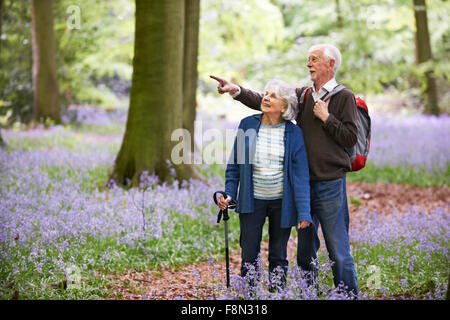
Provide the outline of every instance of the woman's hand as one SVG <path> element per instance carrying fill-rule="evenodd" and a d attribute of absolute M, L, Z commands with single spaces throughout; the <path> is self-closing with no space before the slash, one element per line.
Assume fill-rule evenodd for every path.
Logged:
<path fill-rule="evenodd" d="M 228 205 L 231 201 L 232 200 L 230 196 L 227 196 L 226 200 L 223 196 L 219 196 L 217 199 L 217 204 L 220 210 L 224 210 L 227 209 Z"/>
<path fill-rule="evenodd" d="M 296 228 L 300 229 L 303 229 L 309 227 L 311 223 L 309 221 L 303 220 L 305 221 L 302 221 L 298 223 L 298 227 Z"/>

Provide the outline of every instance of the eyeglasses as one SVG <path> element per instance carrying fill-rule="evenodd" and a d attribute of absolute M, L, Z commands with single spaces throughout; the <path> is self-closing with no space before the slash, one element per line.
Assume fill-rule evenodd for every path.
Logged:
<path fill-rule="evenodd" d="M 316 56 L 313 55 L 313 56 L 308 57 L 307 63 L 308 61 L 308 63 L 310 62 L 315 63 L 320 61 L 321 59 L 320 57 Z"/>

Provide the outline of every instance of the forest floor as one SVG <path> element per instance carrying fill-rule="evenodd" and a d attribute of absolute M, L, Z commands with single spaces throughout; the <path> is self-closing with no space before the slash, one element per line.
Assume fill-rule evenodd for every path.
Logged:
<path fill-rule="evenodd" d="M 121 274 L 109 275 L 112 284 L 110 288 L 114 293 L 107 299 L 135 299 L 168 300 L 176 298 L 181 299 L 209 299 L 218 297 L 217 286 L 219 281 L 224 281 L 225 275 L 225 259 L 215 262 L 212 259 L 195 264 L 185 265 L 177 269 L 167 268 L 142 272 L 130 269 Z M 385 215 L 395 214 L 396 212 L 405 213 L 411 209 L 429 212 L 438 207 L 447 207 L 450 203 L 450 187 L 422 187 L 394 184 L 347 182 L 347 189 L 350 207 L 350 222 L 365 210 Z M 241 260 L 240 255 L 240 249 L 233 251 L 230 256 L 230 268 L 232 274 L 239 274 Z M 288 244 L 288 258 L 290 262 L 294 261 L 296 254 L 296 238 L 291 238 Z M 267 243 L 263 243 L 261 249 L 263 262 L 267 262 Z"/>

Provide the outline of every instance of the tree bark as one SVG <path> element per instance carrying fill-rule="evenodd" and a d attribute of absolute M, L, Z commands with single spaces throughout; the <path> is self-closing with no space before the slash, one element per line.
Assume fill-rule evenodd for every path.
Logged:
<path fill-rule="evenodd" d="M 199 30 L 200 8 L 200 0 L 186 0 L 185 5 L 185 21 L 184 44 L 183 83 L 183 127 L 189 131 L 191 140 L 191 151 L 194 151 L 195 146 L 194 139 L 194 124 L 196 117 L 196 107 L 197 103 L 196 99 L 196 95 L 198 76 L 197 66 L 198 58 L 198 44 Z"/>
<path fill-rule="evenodd" d="M 183 61 L 184 51 L 185 1 L 136 0 L 136 18 L 132 84 L 130 96 L 130 103 L 124 138 L 110 177 L 119 184 L 129 186 L 137 186 L 141 175 L 143 171 L 157 174 L 161 181 L 170 181 L 174 178 L 170 171 L 167 160 L 171 161 L 171 153 L 176 142 L 171 142 L 171 134 L 176 129 L 182 128 L 183 102 Z M 189 165 L 172 165 L 177 174 L 176 178 L 180 180 L 195 176 Z"/>
<path fill-rule="evenodd" d="M 3 14 L 3 0 L 0 0 L 0 53 L 1 51 L 2 44 L 1 40 L 2 30 Z"/>
<path fill-rule="evenodd" d="M 416 60 L 418 64 L 424 63 L 432 60 L 432 53 L 428 28 L 426 6 L 425 0 L 413 0 L 416 26 L 415 42 L 416 46 Z M 424 100 L 425 104 L 424 113 L 437 115 L 440 113 L 437 96 L 437 88 L 435 79 L 433 75 L 433 71 L 431 70 L 425 72 L 426 86 Z"/>
<path fill-rule="evenodd" d="M 2 21 L 3 15 L 3 0 L 0 0 L 0 55 L 1 53 L 1 39 L 2 29 L 2 25 L 3 19 Z M 1 126 L 0 128 L 0 148 L 5 148 L 6 146 L 6 144 L 2 137 L 1 132 Z"/>
<path fill-rule="evenodd" d="M 32 38 L 33 60 L 33 66 L 32 70 L 34 98 L 33 120 L 36 122 L 42 122 L 49 119 L 57 123 L 61 122 L 58 85 L 56 73 L 56 46 L 53 25 L 53 0 L 32 0 Z"/>
<path fill-rule="evenodd" d="M 335 0 L 335 4 L 337 20 L 336 21 L 336 26 L 338 29 L 342 29 L 344 25 L 343 24 L 343 20 L 340 8 L 340 4 L 339 0 Z"/>

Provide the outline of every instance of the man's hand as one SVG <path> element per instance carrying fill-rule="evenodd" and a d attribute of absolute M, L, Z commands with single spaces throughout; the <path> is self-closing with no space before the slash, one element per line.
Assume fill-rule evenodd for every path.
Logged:
<path fill-rule="evenodd" d="M 325 102 L 321 100 L 320 100 L 314 105 L 313 110 L 314 114 L 317 118 L 321 119 L 324 123 L 327 121 L 329 114 L 328 109 L 328 105 L 329 101 L 327 102 Z"/>
<path fill-rule="evenodd" d="M 219 93 L 222 94 L 227 92 L 231 95 L 235 94 L 239 89 L 239 87 L 238 86 L 227 81 L 221 78 L 211 75 L 210 74 L 210 78 L 214 79 L 214 80 L 218 81 L 218 86 L 217 88 Z"/>
<path fill-rule="evenodd" d="M 303 229 L 309 227 L 311 223 L 308 221 L 304 220 L 304 221 L 299 222 L 297 228 L 299 229 Z"/>
<path fill-rule="evenodd" d="M 219 196 L 217 199 L 217 204 L 220 210 L 224 210 L 229 206 L 227 205 L 231 202 L 232 198 L 229 196 L 228 195 L 226 199 L 222 196 Z"/>

